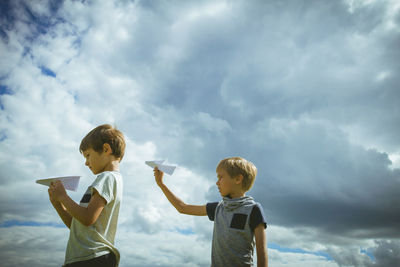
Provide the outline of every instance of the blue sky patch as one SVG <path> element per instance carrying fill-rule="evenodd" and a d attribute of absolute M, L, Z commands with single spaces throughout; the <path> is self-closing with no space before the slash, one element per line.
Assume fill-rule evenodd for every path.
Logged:
<path fill-rule="evenodd" d="M 292 253 L 308 254 L 325 257 L 327 261 L 332 261 L 333 259 L 328 253 L 319 251 L 315 252 L 312 252 L 308 251 L 298 248 L 294 248 L 284 247 L 279 245 L 275 243 L 269 243 L 268 246 L 268 248 L 277 250 L 281 252 Z"/>
<path fill-rule="evenodd" d="M 8 86 L 0 85 L 0 110 L 4 110 L 4 107 L 3 102 L 1 98 L 2 95 L 10 95 L 12 94 L 12 90 Z M 4 140 L 3 136 L 0 132 L 0 141 Z"/>
<path fill-rule="evenodd" d="M 179 228 L 175 229 L 180 233 L 186 235 L 191 235 L 195 234 L 195 233 L 192 228 L 183 229 Z"/>
<path fill-rule="evenodd" d="M 7 87 L 9 86 L 0 85 L 0 95 L 8 94 L 12 94 L 12 92 L 11 88 Z"/>
<path fill-rule="evenodd" d="M 44 66 L 42 66 L 38 67 L 41 69 L 41 73 L 47 76 L 56 77 L 56 73 L 51 70 L 52 69 L 47 68 Z"/>
<path fill-rule="evenodd" d="M 4 141 L 7 137 L 5 133 L 4 132 L 0 132 L 0 142 Z M 0 101 L 0 105 L 1 107 L 1 103 Z M 3 109 L 2 106 L 1 109 Z"/>
<path fill-rule="evenodd" d="M 64 226 L 65 225 L 60 223 L 44 222 L 28 221 L 10 220 L 8 221 L 7 221 L 0 223 L 0 227 L 2 228 L 6 228 L 22 226 L 43 227 L 49 227 L 63 228 Z"/>
<path fill-rule="evenodd" d="M 371 249 L 365 249 L 361 248 L 360 252 L 363 254 L 367 255 L 371 260 L 373 262 L 377 261 L 376 260 L 374 255 Z"/>
<path fill-rule="evenodd" d="M 7 32 L 9 30 L 12 28 L 15 20 L 14 12 L 10 12 L 11 8 L 11 4 L 9 0 L 3 0 L 5 1 L 1 1 L 0 8 L 0 17 L 3 19 L 1 20 L 0 35 L 1 39 L 7 42 L 9 38 Z"/>

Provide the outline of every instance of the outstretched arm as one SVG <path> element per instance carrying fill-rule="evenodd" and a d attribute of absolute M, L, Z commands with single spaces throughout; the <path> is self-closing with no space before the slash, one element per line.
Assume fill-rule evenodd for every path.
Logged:
<path fill-rule="evenodd" d="M 86 226 L 89 226 L 95 223 L 99 216 L 100 216 L 101 212 L 106 204 L 106 200 L 99 195 L 97 191 L 94 192 L 88 205 L 88 207 L 83 207 L 74 202 L 66 193 L 63 184 L 59 181 L 55 181 L 57 182 L 51 184 L 49 191 L 50 198 L 59 203 L 66 213 L 70 215 L 72 221 L 72 217 L 73 217 Z M 65 224 L 69 227 L 72 222 L 67 220 L 68 224 L 64 221 L 64 212 L 62 216 L 60 215 Z M 57 212 L 60 210 L 56 208 Z"/>
<path fill-rule="evenodd" d="M 257 260 L 257 267 L 268 267 L 268 261 L 267 244 L 264 224 L 260 224 L 255 228 L 254 232 L 256 244 Z"/>
<path fill-rule="evenodd" d="M 171 192 L 167 186 L 163 183 L 163 175 L 165 174 L 156 168 L 154 170 L 155 181 L 156 179 L 157 184 L 163 192 L 169 201 L 176 209 L 179 213 L 191 215 L 202 216 L 207 216 L 206 205 L 189 205 L 185 203 Z"/>

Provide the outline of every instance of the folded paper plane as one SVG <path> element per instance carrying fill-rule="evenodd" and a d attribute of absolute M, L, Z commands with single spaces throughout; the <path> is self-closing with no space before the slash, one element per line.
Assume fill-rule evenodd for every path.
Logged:
<path fill-rule="evenodd" d="M 159 170 L 170 175 L 172 175 L 176 167 L 177 166 L 167 165 L 163 164 L 164 160 L 157 160 L 153 161 L 145 161 L 145 163 L 149 166 L 153 168 L 157 167 Z"/>
<path fill-rule="evenodd" d="M 66 190 L 76 191 L 78 187 L 80 178 L 80 176 L 65 176 L 63 177 L 58 177 L 42 179 L 36 180 L 36 183 L 48 186 L 50 186 L 50 183 L 58 180 L 62 182 Z"/>

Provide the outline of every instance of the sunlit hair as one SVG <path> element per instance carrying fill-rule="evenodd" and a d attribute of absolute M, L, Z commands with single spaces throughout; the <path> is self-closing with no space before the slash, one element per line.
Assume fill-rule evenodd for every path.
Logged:
<path fill-rule="evenodd" d="M 124 155 L 125 149 L 126 143 L 125 145 L 124 135 L 118 130 L 114 127 L 108 124 L 104 124 L 97 127 L 92 130 L 85 136 L 81 142 L 79 149 L 82 154 L 86 150 L 91 148 L 95 151 L 99 153 L 103 152 L 103 144 L 108 143 L 112 150 L 112 154 L 121 161 Z"/>
<path fill-rule="evenodd" d="M 248 191 L 253 186 L 257 173 L 257 169 L 255 165 L 251 162 L 243 158 L 239 157 L 232 157 L 221 160 L 217 167 L 217 171 L 223 169 L 233 178 L 239 175 L 243 176 L 242 186 L 243 190 Z"/>

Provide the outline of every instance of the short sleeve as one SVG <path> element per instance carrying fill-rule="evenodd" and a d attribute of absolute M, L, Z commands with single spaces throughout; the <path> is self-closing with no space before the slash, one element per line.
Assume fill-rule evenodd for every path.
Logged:
<path fill-rule="evenodd" d="M 96 179 L 91 186 L 92 190 L 92 195 L 94 194 L 93 189 L 95 189 L 99 194 L 102 197 L 106 200 L 107 204 L 111 202 L 114 198 L 114 188 L 116 183 L 115 182 L 115 178 L 113 174 L 109 172 L 104 172 L 99 175 L 98 175 Z"/>
<path fill-rule="evenodd" d="M 262 206 L 258 203 L 253 207 L 253 208 L 251 212 L 250 217 L 249 225 L 252 231 L 260 224 L 264 224 L 264 228 L 267 228 L 267 224 L 263 210 Z"/>
<path fill-rule="evenodd" d="M 207 203 L 206 206 L 207 215 L 210 221 L 214 221 L 215 216 L 215 212 L 217 205 L 218 207 L 218 202 L 213 202 L 211 203 Z"/>

